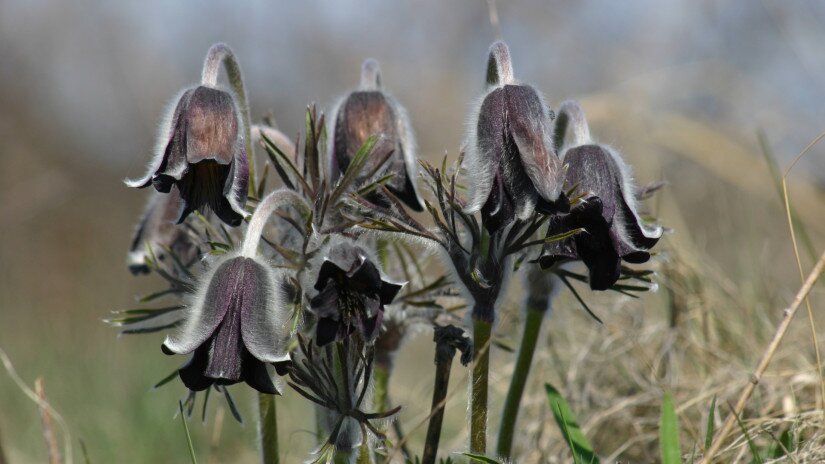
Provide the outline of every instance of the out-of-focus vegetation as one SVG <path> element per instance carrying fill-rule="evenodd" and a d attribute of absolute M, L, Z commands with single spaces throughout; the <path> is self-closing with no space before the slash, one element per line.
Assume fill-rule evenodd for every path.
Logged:
<path fill-rule="evenodd" d="M 122 339 L 101 322 L 109 310 L 134 306 L 134 296 L 157 287 L 156 283 L 128 275 L 124 254 L 145 197 L 122 186 L 121 178 L 141 173 L 153 143 L 155 125 L 169 95 L 197 78 L 203 51 L 216 40 L 231 43 L 244 66 L 255 120 L 271 112 L 286 133 L 297 134 L 309 101 L 330 109 L 339 95 L 356 84 L 361 59 L 372 55 L 382 62 L 385 85 L 408 107 L 424 159 L 456 156 L 463 137 L 465 111 L 481 89 L 487 47 L 496 36 L 483 1 L 454 2 L 441 8 L 421 3 L 347 2 L 284 5 L 183 2 L 106 3 L 8 0 L 0 4 L 0 342 L 27 383 L 42 375 L 50 401 L 67 421 L 73 438 L 85 441 L 92 462 L 186 462 L 188 451 L 180 421 L 173 418 L 185 389 L 176 382 L 153 392 L 150 388 L 180 362 L 160 354 L 161 335 Z M 663 392 L 671 391 L 686 456 L 701 455 L 711 401 L 716 396 L 718 428 L 744 384 L 800 283 L 782 203 L 756 134 L 762 128 L 775 159 L 784 168 L 825 126 L 825 55 L 819 52 L 825 36 L 825 7 L 816 2 L 650 2 L 503 2 L 498 7 L 502 36 L 509 42 L 520 77 L 543 91 L 551 107 L 568 97 L 580 100 L 599 139 L 621 149 L 640 181 L 665 179 L 669 185 L 651 203 L 662 222 L 675 230 L 660 246 L 659 293 L 636 299 L 595 296 L 589 303 L 605 324 L 597 325 L 567 293 L 558 300 L 538 352 L 521 414 L 515 452 L 526 462 L 568 462 L 569 448 L 553 419 L 544 384 L 557 386 L 596 452 L 610 461 L 654 462 L 659 459 L 659 429 Z M 787 429 L 799 462 L 823 460 L 822 406 L 808 319 L 802 311 L 741 418 L 750 438 L 760 450 L 774 449 Z M 190 422 L 195 449 L 202 462 L 255 462 L 252 396 L 242 388 L 234 389 L 248 424 L 236 425 L 221 401 L 212 401 L 205 424 Z M 4 373 L 0 371 L 0 440 L 9 462 L 42 462 L 46 456 L 37 409 Z M 825 145 L 809 152 L 789 178 L 791 201 L 818 252 L 825 246 Z M 390 393 L 395 404 L 425 404 L 429 401 L 430 335 L 423 335 L 403 348 Z M 292 426 L 281 430 L 286 462 L 298 462 L 313 445 L 312 418 L 303 404 L 286 399 L 278 414 Z M 444 449 L 464 449 L 466 371 L 456 367 L 442 441 Z M 514 355 L 494 348 L 490 421 L 496 424 Z M 512 288 L 497 330 L 517 338 L 519 290 Z M 734 444 L 721 455 L 726 462 L 752 459 L 745 433 L 737 429 Z M 819 342 L 825 339 L 822 283 L 811 294 Z M 421 423 L 428 412 L 409 407 L 400 414 L 405 424 Z M 424 426 L 412 431 L 411 448 L 421 449 Z M 813 262 L 802 247 L 803 269 Z"/>

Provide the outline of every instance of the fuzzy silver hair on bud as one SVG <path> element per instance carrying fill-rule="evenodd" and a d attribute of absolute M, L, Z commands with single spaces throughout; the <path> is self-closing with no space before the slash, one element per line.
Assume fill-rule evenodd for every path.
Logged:
<path fill-rule="evenodd" d="M 127 263 L 130 271 L 134 274 L 144 274 L 150 271 L 148 261 L 152 258 L 149 256 L 150 250 L 146 248 L 151 246 L 151 252 L 157 260 L 162 263 L 167 261 L 167 250 L 171 250 L 182 263 L 190 263 L 196 259 L 198 254 L 198 249 L 194 242 L 185 229 L 176 225 L 179 212 L 180 197 L 178 191 L 174 190 L 167 195 L 156 192 L 151 192 L 146 208 L 136 228 L 127 257 Z"/>
<path fill-rule="evenodd" d="M 488 227 L 497 228 L 514 218 L 527 219 L 536 208 L 550 212 L 555 210 L 555 203 L 560 200 L 563 175 L 562 164 L 554 150 L 547 106 L 539 92 L 531 86 L 515 83 L 508 47 L 502 42 L 496 42 L 491 46 L 488 63 L 486 92 L 470 112 L 466 164 L 470 186 L 470 199 L 467 212 L 482 211 Z"/>
<path fill-rule="evenodd" d="M 583 227 L 586 232 L 564 240 L 548 244 L 539 263 L 546 268 L 563 259 L 582 260 L 588 268 L 591 289 L 604 290 L 615 284 L 621 274 L 621 261 L 632 263 L 644 263 L 650 259 L 649 250 L 658 242 L 663 232 L 662 226 L 647 226 L 639 216 L 636 201 L 636 191 L 629 166 L 623 160 L 617 151 L 610 147 L 593 142 L 583 110 L 577 103 L 569 101 L 562 104 L 557 121 L 556 135 L 563 143 L 562 159 L 566 168 L 565 187 L 576 188 L 575 195 L 582 198 L 568 214 L 559 215 L 551 219 L 547 231 L 548 236 Z M 566 131 L 571 132 L 572 136 L 565 140 Z"/>
<path fill-rule="evenodd" d="M 417 211 L 423 210 L 423 203 L 417 185 L 418 170 L 414 135 L 406 110 L 391 96 L 381 89 L 381 76 L 378 62 L 373 59 L 367 59 L 362 66 L 360 89 L 350 93 L 337 104 L 330 117 L 329 172 L 333 183 L 344 173 L 355 155 L 364 143 L 372 136 L 382 137 L 390 148 L 389 157 L 385 162 L 378 152 L 367 162 L 363 172 L 375 172 L 380 163 L 385 163 L 375 174 L 376 178 L 391 174 L 395 175 L 387 182 L 386 187 L 409 207 Z M 384 204 L 378 193 L 371 200 Z M 370 179 L 359 179 L 364 182 Z"/>
<path fill-rule="evenodd" d="M 125 181 L 128 186 L 142 188 L 152 185 L 158 192 L 169 193 L 173 187 L 177 189 L 181 198 L 177 222 L 181 222 L 193 211 L 208 207 L 223 221 L 232 226 L 238 226 L 245 215 L 244 206 L 246 201 L 249 176 L 243 129 L 234 99 L 229 92 L 202 85 L 183 92 L 164 120 L 153 160 L 143 178 Z"/>

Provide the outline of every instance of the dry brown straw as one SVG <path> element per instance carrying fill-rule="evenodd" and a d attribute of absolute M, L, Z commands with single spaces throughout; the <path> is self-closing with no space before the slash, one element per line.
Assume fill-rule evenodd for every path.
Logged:
<path fill-rule="evenodd" d="M 720 449 L 725 439 L 736 423 L 736 418 L 740 416 L 755 388 L 761 379 L 790 326 L 791 321 L 802 303 L 825 268 L 825 251 L 820 257 L 813 269 L 796 295 L 790 306 L 784 310 L 784 316 L 755 371 L 751 376 L 750 380 L 743 390 L 732 413 L 727 418 L 722 428 L 701 462 L 705 464 L 710 464 L 713 458 Z"/>

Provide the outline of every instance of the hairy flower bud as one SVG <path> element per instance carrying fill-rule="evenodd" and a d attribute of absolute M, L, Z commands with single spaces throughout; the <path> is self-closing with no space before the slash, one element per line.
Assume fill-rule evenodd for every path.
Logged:
<path fill-rule="evenodd" d="M 394 98 L 382 91 L 379 66 L 375 60 L 369 59 L 363 63 L 360 89 L 347 95 L 333 113 L 332 122 L 330 150 L 330 172 L 333 182 L 344 173 L 355 155 L 364 143 L 372 136 L 384 137 L 393 151 L 381 170 L 375 173 L 379 176 L 395 174 L 386 184 L 388 189 L 411 208 L 417 211 L 423 210 L 423 203 L 418 192 L 416 183 L 417 169 L 414 137 L 406 110 Z M 382 160 L 380 156 L 375 156 L 366 163 L 363 173 L 372 173 Z M 361 182 L 369 180 L 361 178 Z"/>
<path fill-rule="evenodd" d="M 582 200 L 568 213 L 551 218 L 547 234 L 551 236 L 582 227 L 586 232 L 567 239 L 547 244 L 539 263 L 546 268 L 563 259 L 582 260 L 588 268 L 590 285 L 593 290 L 604 290 L 615 284 L 620 275 L 622 260 L 632 263 L 645 263 L 650 257 L 649 249 L 657 243 L 663 232 L 661 227 L 648 228 L 642 221 L 637 212 L 635 192 L 629 168 L 616 151 L 609 147 L 597 144 L 591 140 L 589 130 L 581 108 L 574 102 L 565 102 L 559 112 L 559 124 L 571 124 L 573 135 L 570 142 L 563 147 L 562 159 L 567 168 L 565 183 L 566 188 L 574 188 Z"/>
<path fill-rule="evenodd" d="M 189 389 L 195 391 L 203 390 L 214 384 L 224 385 L 245 382 L 260 392 L 273 394 L 278 393 L 265 364 L 286 361 L 285 342 L 289 334 L 288 318 L 284 317 L 286 298 L 282 295 L 279 279 L 268 266 L 251 257 L 237 256 L 223 259 L 206 275 L 190 308 L 181 332 L 167 337 L 163 344 L 165 354 L 185 354 L 194 352 L 192 359 L 179 372 L 180 378 Z"/>
<path fill-rule="evenodd" d="M 566 201 L 561 192 L 563 173 L 562 165 L 554 150 L 547 107 L 538 91 L 529 85 L 517 84 L 514 80 L 508 47 L 503 43 L 498 41 L 491 47 L 488 65 L 488 85 L 486 93 L 471 115 L 469 141 L 467 149 L 467 167 L 471 190 L 468 212 L 481 211 L 488 228 L 496 229 L 515 218 L 526 219 L 537 209 L 548 213 L 565 208 Z"/>
<path fill-rule="evenodd" d="M 171 250 L 181 262 L 187 264 L 192 262 L 198 255 L 198 249 L 190 236 L 184 228 L 175 224 L 177 219 L 180 199 L 178 191 L 173 191 L 166 195 L 156 192 L 151 193 L 147 206 L 138 224 L 128 253 L 127 262 L 130 271 L 134 274 L 144 274 L 150 272 L 146 261 L 149 259 L 147 246 L 151 247 L 152 253 L 157 260 L 162 262 L 166 261 L 167 250 Z"/>
<path fill-rule="evenodd" d="M 244 206 L 246 201 L 249 175 L 242 124 L 234 99 L 230 93 L 205 85 L 185 90 L 178 100 L 162 129 L 155 155 L 147 173 L 143 178 L 125 181 L 128 186 L 142 188 L 151 185 L 159 192 L 169 193 L 173 186 L 179 191 L 180 200 L 177 222 L 182 222 L 191 212 L 207 207 L 213 210 L 222 221 L 233 226 L 239 225 L 245 215 Z"/>

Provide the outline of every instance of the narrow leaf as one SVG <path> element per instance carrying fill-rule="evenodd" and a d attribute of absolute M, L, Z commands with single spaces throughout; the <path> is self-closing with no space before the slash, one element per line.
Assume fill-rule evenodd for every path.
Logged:
<path fill-rule="evenodd" d="M 597 464 L 601 462 L 584 435 L 572 411 L 558 390 L 548 383 L 545 386 L 546 393 L 555 419 L 564 436 L 565 440 L 567 441 L 576 464 L 591 463 Z"/>
<path fill-rule="evenodd" d="M 705 440 L 705 451 L 711 447 L 715 430 L 714 429 L 714 423 L 716 408 L 716 395 L 714 395 L 712 399 L 711 405 L 709 410 L 706 429 Z"/>
<path fill-rule="evenodd" d="M 673 403 L 672 397 L 670 393 L 666 392 L 663 399 L 661 411 L 660 432 L 660 449 L 662 460 L 662 464 L 680 464 L 682 461 L 682 456 L 680 444 L 678 418 Z"/>

